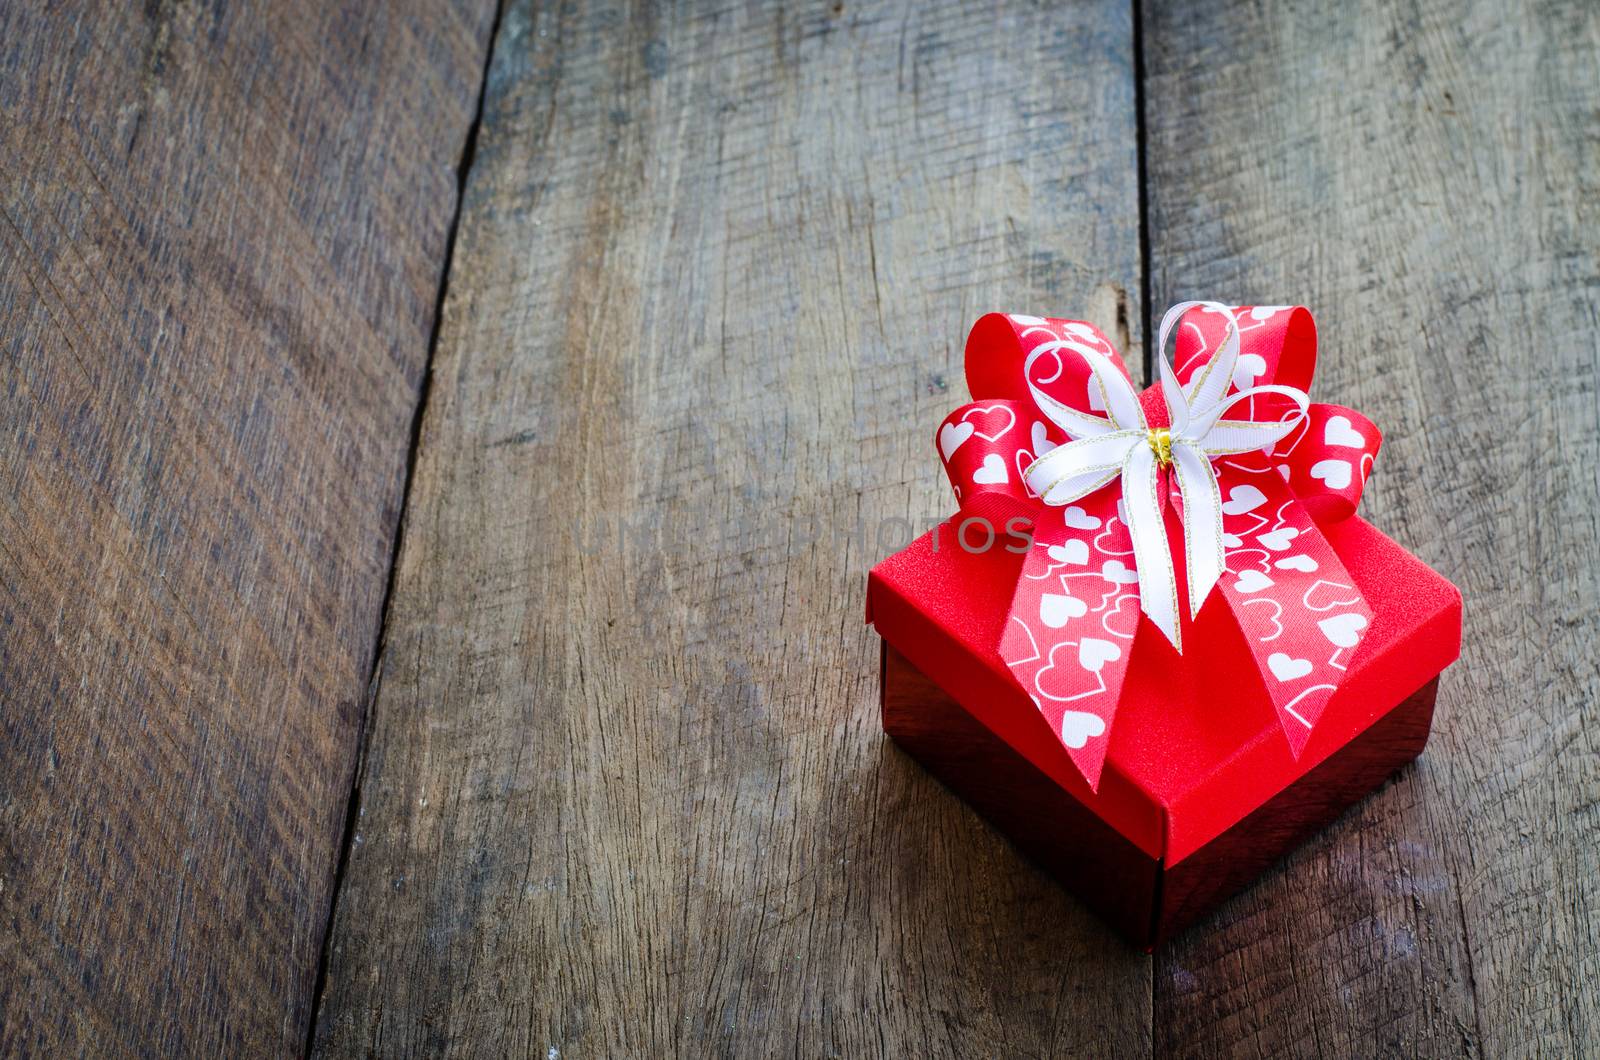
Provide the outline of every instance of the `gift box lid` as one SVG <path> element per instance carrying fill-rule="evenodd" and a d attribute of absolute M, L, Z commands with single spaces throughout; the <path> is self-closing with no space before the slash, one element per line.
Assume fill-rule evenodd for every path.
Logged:
<path fill-rule="evenodd" d="M 978 552 L 961 546 L 954 519 L 878 564 L 868 575 L 867 618 L 887 641 L 958 700 L 987 727 L 1143 851 L 1172 865 L 1193 853 L 1322 762 L 1449 665 L 1459 654 L 1462 598 L 1454 586 L 1358 516 L 1320 527 L 1373 610 L 1372 622 L 1348 664 L 1346 675 L 1298 758 L 1292 753 L 1243 634 L 1225 607 L 1208 604 L 1195 620 L 1189 646 L 1181 656 L 1151 628 L 1136 637 L 1099 788 L 1092 791 L 1054 733 L 1004 664 L 997 650 L 1023 557 L 1005 548 L 1003 536 Z"/>

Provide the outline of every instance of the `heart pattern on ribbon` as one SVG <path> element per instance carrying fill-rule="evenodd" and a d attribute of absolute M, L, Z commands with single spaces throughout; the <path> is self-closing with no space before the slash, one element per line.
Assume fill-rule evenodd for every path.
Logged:
<path fill-rule="evenodd" d="M 1053 485 L 1027 472 L 1063 457 L 1057 450 L 1127 420 L 1130 389 L 1105 374 L 1130 379 L 1119 353 L 1099 330 L 1086 322 L 990 313 L 975 325 L 965 353 L 973 403 L 956 410 L 940 425 L 935 445 L 963 511 L 1001 494 L 1033 518 L 1033 542 L 1023 562 L 999 646 L 1000 655 L 1092 787 L 1098 785 L 1126 671 L 1138 638 L 1164 635 L 1182 652 L 1182 628 L 1156 630 L 1142 592 L 1173 592 L 1172 578 L 1141 578 L 1153 554 L 1130 533 L 1129 479 L 1108 463 L 1103 486 L 1092 455 L 1073 467 L 1087 482 L 1069 503 L 1048 503 Z M 1138 488 L 1154 490 L 1153 501 L 1140 497 L 1139 510 L 1171 509 L 1186 528 L 1190 519 L 1215 518 L 1221 567 L 1205 592 L 1221 595 L 1246 639 L 1291 751 L 1299 755 L 1371 622 L 1371 611 L 1318 526 L 1352 515 L 1382 440 L 1376 426 L 1353 410 L 1304 400 L 1315 366 L 1315 327 L 1305 308 L 1281 306 L 1227 308 L 1206 302 L 1177 313 L 1172 387 L 1217 395 L 1228 409 L 1215 431 L 1247 439 L 1252 428 L 1279 425 L 1270 446 L 1210 456 L 1214 501 L 1186 500 L 1174 466 L 1137 479 Z M 1175 391 L 1156 386 L 1136 397 L 1154 449 Z M 1180 608 L 1177 595 L 1161 609 L 1190 625 L 1199 601 Z M 1209 368 L 1226 358 L 1232 369 L 1207 391 Z M 1186 540 L 1169 534 L 1168 545 L 1181 571 Z"/>

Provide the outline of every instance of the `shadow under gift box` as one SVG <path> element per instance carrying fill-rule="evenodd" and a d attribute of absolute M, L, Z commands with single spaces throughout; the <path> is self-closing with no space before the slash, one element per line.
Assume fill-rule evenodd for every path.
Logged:
<path fill-rule="evenodd" d="M 1049 726 L 996 652 L 1023 558 L 1000 545 L 975 554 L 958 546 L 954 519 L 878 565 L 868 577 L 867 616 L 883 639 L 882 714 L 886 733 L 1137 946 L 1153 948 L 1233 893 L 1420 753 L 1428 735 L 1439 674 L 1459 653 L 1462 601 L 1456 588 L 1358 516 L 1320 527 L 1373 610 L 1372 622 L 1348 663 L 1347 674 L 1298 759 L 1293 756 L 1240 628 L 1215 595 L 1202 610 L 1180 656 L 1151 628 L 1137 636 L 1098 791 L 1091 791 Z"/>

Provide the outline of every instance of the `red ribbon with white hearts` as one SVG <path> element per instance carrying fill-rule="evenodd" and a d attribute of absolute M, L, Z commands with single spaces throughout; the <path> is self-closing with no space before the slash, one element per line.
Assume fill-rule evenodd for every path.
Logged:
<path fill-rule="evenodd" d="M 1181 653 L 1184 628 L 1214 596 L 1230 610 L 1246 638 L 1293 754 L 1301 752 L 1371 618 L 1370 610 L 1317 525 L 1352 515 L 1382 439 L 1373 423 L 1351 410 L 1306 398 L 1315 363 L 1315 326 L 1304 308 L 1183 303 L 1166 314 L 1159 342 L 1176 327 L 1176 367 L 1161 359 L 1162 383 L 1138 395 L 1118 352 L 1095 327 L 1082 322 L 990 313 L 975 325 L 967 347 L 967 377 L 974 401 L 945 418 L 935 441 L 964 514 L 993 514 L 997 498 L 1033 519 L 1033 531 L 1000 646 L 1001 657 L 1055 731 L 1091 787 L 1097 787 L 1132 645 L 1146 623 Z"/>

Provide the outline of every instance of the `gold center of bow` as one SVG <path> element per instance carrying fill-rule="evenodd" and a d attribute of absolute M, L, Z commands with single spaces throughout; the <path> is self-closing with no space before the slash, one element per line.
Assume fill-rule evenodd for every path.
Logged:
<path fill-rule="evenodd" d="M 1172 462 L 1172 442 L 1170 430 L 1166 428 L 1147 429 L 1147 440 L 1150 447 L 1155 454 L 1159 465 L 1164 468 L 1170 466 Z"/>

